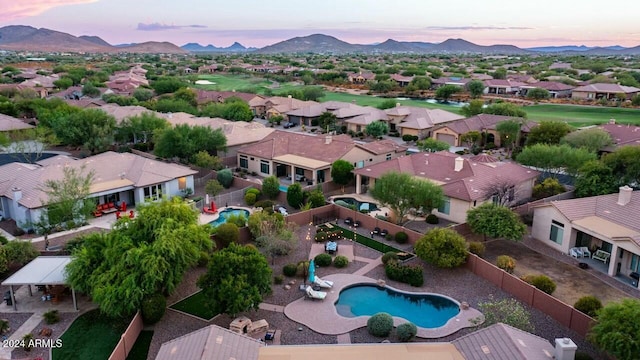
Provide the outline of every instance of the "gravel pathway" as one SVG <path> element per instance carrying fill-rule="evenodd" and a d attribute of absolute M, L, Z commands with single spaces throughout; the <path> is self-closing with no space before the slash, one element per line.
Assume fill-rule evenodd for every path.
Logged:
<path fill-rule="evenodd" d="M 60 313 L 60 321 L 55 324 L 46 324 L 44 320 L 37 325 L 32 332 L 35 339 L 42 339 L 55 340 L 61 337 L 64 332 L 80 314 L 78 313 Z M 12 353 L 12 359 L 33 359 L 40 358 L 43 360 L 50 360 L 49 354 L 50 350 L 47 346 L 43 348 L 34 348 L 29 352 L 24 351 L 22 348 L 16 348 Z M 46 328 L 50 328 L 52 332 L 50 337 L 39 335 L 39 331 L 46 327 Z"/>

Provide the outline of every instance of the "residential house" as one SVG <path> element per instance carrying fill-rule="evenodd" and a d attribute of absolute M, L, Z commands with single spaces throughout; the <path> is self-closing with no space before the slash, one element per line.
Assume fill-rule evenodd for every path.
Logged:
<path fill-rule="evenodd" d="M 559 82 L 551 81 L 539 81 L 539 82 L 528 84 L 530 85 L 522 85 L 518 94 L 521 96 L 527 96 L 529 90 L 536 88 L 540 88 L 545 89 L 549 92 L 551 98 L 566 98 L 571 97 L 572 91 L 575 87 L 575 86 L 570 85 Z"/>
<path fill-rule="evenodd" d="M 372 107 L 363 107 L 369 112 L 344 120 L 344 123 L 347 127 L 347 131 L 352 131 L 355 133 L 364 132 L 367 125 L 371 124 L 372 122 L 379 121 L 388 121 L 389 117 L 385 111 Z"/>
<path fill-rule="evenodd" d="M 432 89 L 436 89 L 444 85 L 453 85 L 465 88 L 466 86 L 473 79 L 467 78 L 446 76 L 448 77 L 442 77 L 431 80 L 431 85 Z"/>
<path fill-rule="evenodd" d="M 484 81 L 485 88 L 484 90 L 484 94 L 512 95 L 517 93 L 522 85 L 526 87 L 527 83 L 519 82 L 514 80 L 506 79 L 492 79 Z"/>
<path fill-rule="evenodd" d="M 396 82 L 397 86 L 401 87 L 405 87 L 409 85 L 413 79 L 415 77 L 413 76 L 403 76 L 399 74 L 390 74 L 390 79 Z"/>
<path fill-rule="evenodd" d="M 240 92 L 230 91 L 215 91 L 196 89 L 192 89 L 196 94 L 196 100 L 199 105 L 205 104 L 211 102 L 224 103 L 228 99 L 232 97 L 236 97 L 248 103 L 255 100 L 256 101 L 264 100 L 264 97 L 256 94 Z"/>
<path fill-rule="evenodd" d="M 603 124 L 596 127 L 607 132 L 611 137 L 613 141 L 613 144 L 600 150 L 606 152 L 613 152 L 619 147 L 632 145 L 635 146 L 640 146 L 640 126 L 618 124 L 612 119 L 609 124 Z"/>
<path fill-rule="evenodd" d="M 218 70 L 219 66 L 222 66 L 222 69 L 224 69 L 224 65 L 215 64 L 212 64 L 208 65 L 203 65 L 198 67 L 198 73 L 214 73 L 220 71 Z"/>
<path fill-rule="evenodd" d="M 506 116 L 487 114 L 479 114 L 469 118 L 453 121 L 433 128 L 431 136 L 435 139 L 445 142 L 453 146 L 468 146 L 468 144 L 464 144 L 460 139 L 461 136 L 471 131 L 476 131 L 485 134 L 484 143 L 493 143 L 500 148 L 501 144 L 501 139 L 496 127 L 501 122 L 509 120 L 515 120 L 522 123 L 521 130 L 522 134 L 521 139 L 523 140 L 529 132 L 537 123 L 519 118 L 515 118 Z"/>
<path fill-rule="evenodd" d="M 586 247 L 589 251 L 595 269 L 606 273 L 610 276 L 619 278 L 638 287 L 638 279 L 629 276 L 640 274 L 640 191 L 635 191 L 627 186 L 619 188 L 619 193 L 577 199 L 554 201 L 535 207 L 532 230 L 533 237 L 547 245 L 565 254 L 570 254 L 572 248 Z"/>
<path fill-rule="evenodd" d="M 130 96 L 134 90 L 143 85 L 148 87 L 149 82 L 146 78 L 146 70 L 139 65 L 137 65 L 126 71 L 119 71 L 110 76 L 108 81 L 105 84 L 107 88 L 116 94 Z"/>
<path fill-rule="evenodd" d="M 94 176 L 90 189 L 89 197 L 95 200 L 97 204 L 126 202 L 130 207 L 150 200 L 156 200 L 164 196 L 170 197 L 181 195 L 183 190 L 194 187 L 194 176 L 197 172 L 187 167 L 155 160 L 128 153 L 105 152 L 101 154 L 81 159 L 61 155 L 45 159 L 33 164 L 27 164 L 15 162 L 0 166 L 0 215 L 5 218 L 12 219 L 21 227 L 29 229 L 29 223 L 38 221 L 48 197 L 41 187 L 47 180 L 60 180 L 63 176 L 63 169 L 70 166 L 80 170 L 84 165 L 86 173 L 93 172 Z"/>
<path fill-rule="evenodd" d="M 415 177 L 431 181 L 441 186 L 445 196 L 444 204 L 433 213 L 439 217 L 453 222 L 462 223 L 466 221 L 467 211 L 486 202 L 495 201 L 494 196 L 497 190 L 496 186 L 502 186 L 509 187 L 509 202 L 515 204 L 530 199 L 534 184 L 540 173 L 512 162 L 496 162 L 486 163 L 487 157 L 469 158 L 464 158 L 446 151 L 434 153 L 416 153 L 354 170 L 356 177 L 356 193 L 360 194 L 375 186 L 375 180 L 379 178 L 384 174 L 391 171 L 407 173 Z"/>
<path fill-rule="evenodd" d="M 319 136 L 303 133 L 298 133 L 283 131 L 275 131 L 262 140 L 255 143 L 241 147 L 237 150 L 239 167 L 266 177 L 272 175 L 291 179 L 293 173 L 293 181 L 306 181 L 311 185 L 331 181 L 330 169 L 334 161 L 341 159 L 353 163 L 355 167 L 362 167 L 366 164 L 373 164 L 395 158 L 405 153 L 406 148 L 390 140 L 376 141 L 369 143 L 356 143 L 349 135 L 325 136 Z"/>
<path fill-rule="evenodd" d="M 626 99 L 630 99 L 640 93 L 640 89 L 635 87 L 627 86 L 623 86 L 618 84 L 600 83 L 596 83 L 578 87 L 573 89 L 572 92 L 571 98 L 576 99 L 580 99 L 595 100 L 605 98 L 603 99 L 612 100 L 617 99 L 618 94 L 623 94 Z"/>
<path fill-rule="evenodd" d="M 482 73 L 472 73 L 471 76 L 472 80 L 478 80 L 483 81 L 492 79 L 494 78 L 490 75 Z"/>
<path fill-rule="evenodd" d="M 371 81 L 375 80 L 376 74 L 372 72 L 363 72 L 361 71 L 357 73 L 350 72 L 352 73 L 347 73 L 347 79 L 350 83 L 355 84 L 364 84 L 370 81 Z"/>
<path fill-rule="evenodd" d="M 330 102 L 316 103 L 287 112 L 288 121 L 299 125 L 303 124 L 310 127 L 324 112 L 329 112 L 336 116 L 336 124 L 340 125 L 347 124 L 352 119 L 361 116 L 373 113 L 381 115 L 382 111 L 376 108 L 361 106 L 351 103 L 335 101 L 328 101 Z M 387 118 L 385 114 L 383 118 Z"/>
<path fill-rule="evenodd" d="M 529 84 L 533 84 L 538 82 L 538 80 L 534 77 L 530 75 L 524 74 L 509 74 L 505 77 L 509 80 Z"/>
<path fill-rule="evenodd" d="M 34 86 L 18 84 L 0 84 L 0 90 L 7 89 L 14 89 L 19 92 L 26 91 L 33 91 L 40 98 L 46 98 L 49 94 L 49 89 L 39 86 Z"/>
<path fill-rule="evenodd" d="M 35 128 L 35 126 L 29 124 L 20 119 L 10 116 L 4 114 L 0 114 L 0 133 L 6 132 L 10 132 L 22 130 Z"/>
<path fill-rule="evenodd" d="M 291 96 L 285 97 L 274 96 L 262 99 L 253 99 L 249 101 L 249 105 L 255 115 L 265 117 L 268 119 L 274 116 L 280 115 L 287 119 L 287 112 L 307 106 L 317 104 L 317 102 L 311 101 L 304 101 L 296 99 Z"/>
<path fill-rule="evenodd" d="M 434 126 L 439 125 L 457 120 L 464 119 L 464 116 L 443 110 L 404 106 L 396 106 L 396 107 L 384 110 L 387 115 L 390 131 L 396 131 L 402 135 L 407 135 L 417 136 L 421 138 L 431 137 L 431 131 Z"/>

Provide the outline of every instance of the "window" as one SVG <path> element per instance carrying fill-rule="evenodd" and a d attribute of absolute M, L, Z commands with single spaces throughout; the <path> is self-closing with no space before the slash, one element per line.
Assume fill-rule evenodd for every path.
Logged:
<path fill-rule="evenodd" d="M 180 177 L 182 178 L 178 178 L 178 188 L 179 190 L 183 190 L 186 189 L 187 185 L 187 181 L 186 177 Z"/>
<path fill-rule="evenodd" d="M 154 201 L 158 200 L 162 197 L 163 193 L 162 184 L 158 184 L 147 187 L 144 188 L 144 196 L 145 200 L 149 200 Z"/>
<path fill-rule="evenodd" d="M 442 205 L 438 208 L 438 212 L 449 215 L 450 213 L 450 198 L 446 197 L 444 197 Z"/>
<path fill-rule="evenodd" d="M 390 153 L 388 154 L 386 154 L 386 160 L 391 160 L 392 156 L 392 154 Z"/>
<path fill-rule="evenodd" d="M 119 193 L 113 193 L 115 194 L 110 194 L 105 196 L 105 203 L 119 203 L 120 199 Z"/>
<path fill-rule="evenodd" d="M 359 168 L 363 168 L 364 166 L 364 161 L 359 161 L 359 162 L 355 164 L 356 166 L 354 167 Z"/>
<path fill-rule="evenodd" d="M 240 168 L 247 169 L 248 169 L 248 161 L 247 156 L 245 156 L 241 155 L 239 158 L 239 164 Z"/>
<path fill-rule="evenodd" d="M 261 173 L 266 174 L 270 174 L 270 166 L 268 161 L 262 160 L 261 161 L 261 165 L 260 163 L 261 169 Z"/>
<path fill-rule="evenodd" d="M 305 170 L 302 168 L 297 168 L 296 166 L 295 171 L 296 175 L 300 175 L 304 176 L 305 174 Z"/>
<path fill-rule="evenodd" d="M 638 255 L 632 254 L 631 259 L 630 271 L 635 272 L 640 273 L 640 256 Z"/>
<path fill-rule="evenodd" d="M 564 224 L 554 220 L 552 220 L 552 222 L 550 232 L 550 240 L 558 244 L 562 244 L 562 242 L 564 231 Z"/>

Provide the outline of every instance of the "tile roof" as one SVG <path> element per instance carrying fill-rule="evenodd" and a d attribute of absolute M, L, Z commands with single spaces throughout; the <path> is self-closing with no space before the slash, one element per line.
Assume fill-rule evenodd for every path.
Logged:
<path fill-rule="evenodd" d="M 449 84 L 463 86 L 473 80 L 469 78 L 453 77 L 439 77 L 441 78 L 434 79 L 432 80 L 432 84 Z"/>
<path fill-rule="evenodd" d="M 485 80 L 484 83 L 486 87 L 518 87 L 525 86 L 529 85 L 529 84 L 521 82 L 508 79 L 488 79 L 490 80 Z"/>
<path fill-rule="evenodd" d="M 554 346 L 547 340 L 537 336 L 502 323 L 498 323 L 453 340 L 452 343 L 463 355 L 466 360 L 552 360 L 555 352 Z"/>
<path fill-rule="evenodd" d="M 441 186 L 446 196 L 467 201 L 487 199 L 487 191 L 490 185 L 499 179 L 519 184 L 539 176 L 539 172 L 527 168 L 511 162 L 484 163 L 462 158 L 455 154 L 445 151 L 434 153 L 422 152 L 404 156 L 355 170 L 354 173 L 373 178 L 377 178 L 390 171 L 402 172 L 433 181 Z M 457 158 L 462 159 L 463 165 L 461 171 L 455 171 L 455 163 Z"/>
<path fill-rule="evenodd" d="M 600 83 L 591 84 L 574 88 L 572 92 L 596 92 L 619 93 L 635 93 L 640 92 L 639 88 L 628 86 L 623 86 L 618 84 Z"/>
<path fill-rule="evenodd" d="M 615 124 L 604 124 L 597 127 L 609 133 L 613 140 L 614 144 L 618 146 L 631 145 L 640 145 L 640 126 L 629 125 Z"/>
<path fill-rule="evenodd" d="M 446 127 L 459 134 L 464 134 L 470 131 L 481 131 L 490 129 L 495 130 L 498 123 L 505 121 L 514 119 L 517 120 L 521 120 L 521 118 L 516 118 L 507 116 L 488 114 L 479 114 L 472 117 L 451 122 L 437 128 Z M 529 132 L 532 127 L 537 126 L 537 123 L 528 120 L 522 127 L 522 131 L 526 133 Z"/>
<path fill-rule="evenodd" d="M 370 152 L 377 155 L 388 153 L 395 153 L 406 152 L 408 147 L 400 145 L 392 140 L 381 140 L 362 144 L 358 143 L 357 146 Z"/>
<path fill-rule="evenodd" d="M 200 104 L 211 102 L 216 102 L 223 101 L 231 97 L 235 97 L 239 98 L 248 103 L 252 100 L 257 97 L 262 99 L 262 96 L 256 94 L 240 92 L 230 91 L 215 91 L 196 89 L 191 89 L 196 92 L 197 102 Z"/>
<path fill-rule="evenodd" d="M 415 107 L 401 106 L 396 106 L 396 107 L 385 110 L 388 116 L 405 116 L 401 119 L 401 123 L 396 126 L 413 129 L 428 129 L 436 125 L 451 122 L 457 120 L 464 119 L 464 117 L 454 113 L 439 109 L 431 109 Z"/>
<path fill-rule="evenodd" d="M 243 360 L 257 360 L 260 347 L 264 346 L 264 344 L 243 334 L 239 334 L 215 325 L 211 325 L 206 327 L 192 332 L 164 343 L 162 345 L 156 356 L 155 360 L 228 360 L 232 359 Z"/>
<path fill-rule="evenodd" d="M 91 188 L 99 187 L 105 183 L 115 184 L 114 180 L 127 180 L 136 187 L 144 187 L 154 184 L 163 183 L 177 178 L 196 174 L 197 172 L 187 167 L 146 158 L 128 153 L 105 152 L 101 154 L 82 159 L 78 159 L 61 155 L 41 161 L 37 164 L 12 163 L 0 166 L 0 195 L 13 200 L 13 193 L 12 188 L 17 187 L 22 190 L 22 197 L 18 203 L 28 208 L 39 208 L 46 200 L 46 194 L 41 190 L 44 183 L 48 180 L 59 180 L 63 178 L 63 167 L 68 166 L 79 168 L 85 165 L 85 172 L 94 171 L 94 180 Z"/>
<path fill-rule="evenodd" d="M 0 114 L 0 132 L 9 131 L 28 129 L 34 128 L 34 126 L 26 123 L 20 119 L 11 116 Z"/>

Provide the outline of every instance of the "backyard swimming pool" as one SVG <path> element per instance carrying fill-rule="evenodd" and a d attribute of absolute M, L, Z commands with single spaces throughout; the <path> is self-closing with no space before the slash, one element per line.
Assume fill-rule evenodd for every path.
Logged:
<path fill-rule="evenodd" d="M 284 185 L 280 184 L 282 185 L 279 185 L 279 188 L 281 192 L 285 192 L 286 193 L 288 189 L 288 186 Z"/>
<path fill-rule="evenodd" d="M 229 208 L 224 210 L 219 213 L 219 217 L 215 220 L 208 223 L 214 227 L 215 227 L 226 222 L 228 217 L 232 215 L 241 215 L 248 219 L 249 215 L 250 214 L 248 210 L 240 209 L 233 209 Z"/>
<path fill-rule="evenodd" d="M 361 202 L 356 199 L 352 197 L 337 197 L 333 198 L 333 202 L 339 205 L 345 205 L 340 203 L 340 201 L 352 206 L 355 205 L 358 211 L 362 211 L 364 210 L 371 211 L 375 211 L 379 210 L 377 204 L 369 202 Z"/>
<path fill-rule="evenodd" d="M 356 285 L 344 289 L 340 294 L 338 300 L 335 304 L 338 314 L 345 317 L 354 317 L 366 315 L 371 316 L 380 312 L 386 312 L 393 316 L 402 318 L 413 323 L 418 327 L 427 328 L 437 328 L 443 326 L 460 312 L 459 305 L 454 301 L 446 297 L 434 294 L 405 293 L 396 291 L 390 288 L 373 285 Z"/>

